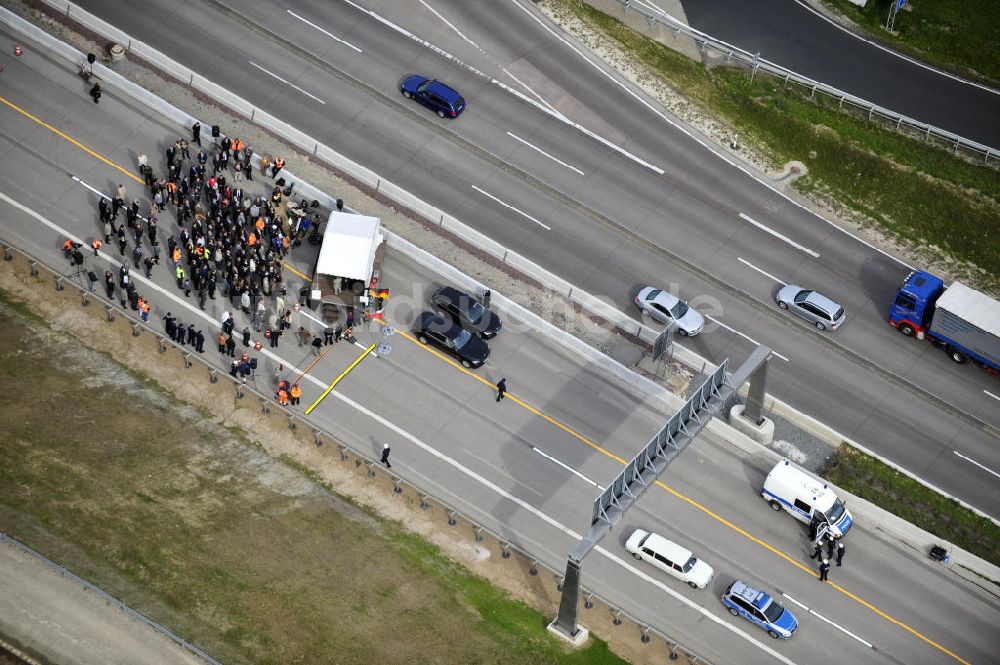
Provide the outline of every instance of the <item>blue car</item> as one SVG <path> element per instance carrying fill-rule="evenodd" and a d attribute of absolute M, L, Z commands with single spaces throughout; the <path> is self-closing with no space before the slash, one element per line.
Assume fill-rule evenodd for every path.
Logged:
<path fill-rule="evenodd" d="M 444 83 L 421 75 L 410 75 L 404 79 L 400 85 L 400 90 L 404 97 L 413 99 L 433 110 L 442 118 L 454 118 L 460 115 L 465 107 L 465 100 L 457 91 Z"/>
<path fill-rule="evenodd" d="M 722 596 L 722 601 L 734 616 L 741 616 L 758 625 L 765 630 L 774 638 L 789 639 L 798 627 L 798 622 L 792 614 L 768 594 L 752 587 L 745 582 L 737 580 L 731 585 Z"/>

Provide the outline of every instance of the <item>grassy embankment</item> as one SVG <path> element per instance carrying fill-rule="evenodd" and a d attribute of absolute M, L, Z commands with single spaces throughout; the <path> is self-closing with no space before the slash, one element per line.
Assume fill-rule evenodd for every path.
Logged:
<path fill-rule="evenodd" d="M 802 192 L 815 191 L 871 219 L 882 231 L 915 247 L 935 246 L 948 253 L 954 261 L 979 267 L 972 272 L 984 288 L 1000 289 L 1000 177 L 995 169 L 969 163 L 939 150 L 838 110 L 835 104 L 806 98 L 797 87 L 784 88 L 762 75 L 751 84 L 745 71 L 725 68 L 709 69 L 624 26 L 618 21 L 577 0 L 550 0 L 551 5 L 567 9 L 611 38 L 668 83 L 711 114 L 724 120 L 778 165 L 794 158 L 807 164 L 810 174 L 795 183 Z M 956 545 L 1000 566 L 1000 528 L 871 458 L 845 447 L 827 476 L 833 482 Z"/>
<path fill-rule="evenodd" d="M 802 193 L 813 193 L 854 213 L 862 225 L 870 225 L 956 275 L 990 291 L 1000 291 L 1000 197 L 1000 176 L 996 169 L 954 157 L 949 152 L 906 137 L 839 109 L 834 101 L 823 98 L 811 100 L 803 89 L 793 86 L 786 87 L 765 76 L 756 76 L 752 84 L 745 70 L 720 67 L 710 69 L 630 29 L 615 19 L 577 0 L 548 0 L 551 7 L 570 12 L 607 35 L 662 79 L 709 114 L 722 119 L 776 166 L 795 159 L 805 164 L 810 172 L 794 184 Z"/>
<path fill-rule="evenodd" d="M 848 446 L 842 446 L 832 464 L 822 472 L 824 477 L 853 494 L 864 498 L 915 525 L 939 536 L 952 544 L 1000 566 L 1000 528 L 990 520 L 977 515 L 869 456 Z"/>
<path fill-rule="evenodd" d="M 895 0 L 869 0 L 863 9 L 845 0 L 824 0 L 840 12 L 868 30 L 872 37 L 896 50 L 960 75 L 995 87 L 1000 84 L 1000 59 L 997 55 L 1000 20 L 1000 3 L 993 0 L 909 0 L 912 10 L 902 9 L 896 16 L 893 36 L 883 29 Z"/>
<path fill-rule="evenodd" d="M 461 567 L 428 542 L 326 490 L 294 465 L 275 460 L 231 430 L 215 425 L 204 413 L 171 397 L 156 384 L 123 368 L 105 355 L 82 349 L 76 341 L 0 298 L 0 324 L 6 341 L 0 349 L 0 384 L 10 387 L 17 397 L 0 408 L 0 528 L 200 646 L 224 663 L 378 663 L 383 665 L 421 663 L 624 664 L 598 639 L 583 651 L 569 654 L 545 630 L 545 617 Z"/>

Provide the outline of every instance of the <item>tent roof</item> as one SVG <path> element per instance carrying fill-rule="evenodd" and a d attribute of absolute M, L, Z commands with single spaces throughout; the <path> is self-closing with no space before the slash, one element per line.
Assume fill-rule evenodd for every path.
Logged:
<path fill-rule="evenodd" d="M 369 282 L 372 274 L 376 250 L 384 239 L 380 232 L 380 222 L 379 218 L 335 211 L 331 214 L 323 236 L 323 241 L 317 263 L 317 273 L 360 280 Z"/>

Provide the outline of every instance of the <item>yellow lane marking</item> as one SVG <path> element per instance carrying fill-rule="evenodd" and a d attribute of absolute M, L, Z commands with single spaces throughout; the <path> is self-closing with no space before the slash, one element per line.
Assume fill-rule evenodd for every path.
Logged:
<path fill-rule="evenodd" d="M 145 184 L 143 180 L 129 170 L 122 167 L 83 145 L 83 144 L 4 98 L 0 96 L 0 102 L 38 124 L 109 166 L 119 171 L 128 177 L 141 184 Z"/>
<path fill-rule="evenodd" d="M 655 483 L 676 497 L 684 501 L 811 575 L 818 576 L 812 570 L 776 548 L 759 539 L 695 501 L 681 494 L 659 480 Z M 59 130 L 4 98 L 0 96 L 0 102 L 62 138 L 90 155 L 140 184 L 144 184 L 143 180 L 129 170 L 111 161 Z M 861 604 L 883 618 L 900 627 L 964 665 L 972 665 L 951 651 L 922 634 L 905 623 L 892 617 L 839 585 L 830 582 L 832 587 Z M 506 397 L 587 445 L 622 464 L 627 464 L 626 460 L 607 450 L 571 428 L 563 424 L 508 392 Z M 489 381 L 466 369 L 443 354 L 420 344 L 412 335 L 399 331 L 401 335 L 470 376 L 495 390 L 495 386 Z M 317 400 L 305 412 L 305 416 L 309 414 L 357 364 L 377 346 L 372 344 L 342 373 L 338 376 Z M 304 279 L 309 278 L 289 264 L 283 266 Z"/>
<path fill-rule="evenodd" d="M 809 567 L 801 563 L 777 548 L 756 537 L 700 503 L 676 491 L 658 479 L 655 483 L 677 498 L 697 509 L 812 576 L 818 578 L 818 574 Z M 964 665 L 972 665 L 953 652 L 901 621 L 884 612 L 838 584 L 829 581 L 831 586 L 883 618 L 900 627 Z M 611 459 L 624 465 L 629 462 L 567 426 L 513 395 L 508 391 L 505 396 L 533 414 L 538 416 Z M 489 381 L 463 367 L 445 355 L 420 343 L 412 336 L 397 329 L 398 333 L 417 344 L 421 348 L 444 360 L 465 374 L 488 386 L 495 391 L 496 387 Z"/>
<path fill-rule="evenodd" d="M 305 415 L 309 415 L 328 395 L 345 376 L 349 373 L 368 355 L 376 348 L 376 344 L 373 343 L 365 349 L 365 351 L 360 355 L 338 376 L 334 380 L 320 396 L 305 410 Z"/>
<path fill-rule="evenodd" d="M 299 271 L 293 266 L 289 262 L 282 262 L 283 267 L 291 272 L 296 275 L 306 280 L 311 282 L 311 278 Z"/>

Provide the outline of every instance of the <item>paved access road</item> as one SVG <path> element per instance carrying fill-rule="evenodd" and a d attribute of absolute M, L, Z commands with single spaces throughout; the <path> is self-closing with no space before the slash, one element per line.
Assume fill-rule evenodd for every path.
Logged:
<path fill-rule="evenodd" d="M 851 532 L 845 568 L 834 568 L 831 585 L 820 585 L 811 572 L 805 528 L 783 515 L 775 515 L 757 495 L 769 462 L 764 452 L 748 455 L 707 434 L 684 453 L 630 515 L 585 563 L 585 586 L 670 634 L 716 665 L 863 663 L 877 665 L 934 662 L 989 663 L 997 649 L 993 628 L 1000 620 L 996 597 L 932 564 L 923 554 L 899 547 L 862 523 Z M 393 348 L 388 355 L 364 360 L 310 416 L 311 421 L 375 458 L 384 440 L 393 443 L 393 470 L 542 558 L 548 565 L 560 567 L 576 534 L 584 530 L 598 482 L 606 482 L 664 421 L 666 414 L 644 395 L 612 382 L 601 371 L 508 320 L 486 368 L 470 373 L 416 343 L 405 331 L 407 320 L 438 281 L 390 251 L 386 259 L 384 283 L 394 289 L 388 316 L 401 330 L 386 339 Z M 5 97 L 92 153 L 4 104 L 0 116 L 0 155 L 18 168 L 0 170 L 0 235 L 54 266 L 67 266 L 58 247 L 68 233 L 85 240 L 98 233 L 95 189 L 110 193 L 119 181 L 138 192 L 129 174 L 138 150 L 150 155 L 176 138 L 178 129 L 107 93 L 98 107 L 82 94 L 80 81 L 66 68 L 36 56 L 6 71 Z M 620 544 L 635 525 L 652 528 L 691 547 L 717 569 L 711 588 L 697 592 L 627 557 Z M 745 577 L 782 596 L 802 622 L 798 636 L 782 643 L 725 612 L 717 598 L 735 577 Z M 203 313 L 177 290 L 164 265 L 148 280 L 134 274 L 141 294 L 151 299 L 154 323 L 168 311 L 211 332 L 227 301 L 211 300 Z M 360 348 L 343 342 L 328 348 L 303 381 L 303 409 L 362 352 Z M 308 367 L 315 359 L 286 336 L 275 351 L 264 349 L 253 385 L 268 392 L 274 366 L 281 361 L 290 373 Z M 300 271 L 311 263 L 316 249 L 307 245 L 292 252 L 291 261 Z M 88 268 L 117 267 L 116 249 L 87 259 Z M 497 405 L 492 385 L 502 375 L 509 379 L 508 399 Z M 358 331 L 360 346 L 384 340 L 378 329 Z M 160 219 L 161 235 L 177 229 L 168 213 Z M 209 345 L 205 355 L 224 369 L 224 361 Z M 287 276 L 292 293 L 300 280 L 291 269 Z M 300 313 L 292 326 L 314 324 Z M 796 601 L 822 615 L 823 620 L 799 608 Z"/>
<path fill-rule="evenodd" d="M 801 74 L 910 117 L 994 148 L 1000 147 L 1000 92 L 964 81 L 893 53 L 836 25 L 800 1 L 792 0 L 721 1 L 681 0 L 688 23 L 695 28 Z M 904 21 L 909 18 L 904 11 L 897 20 Z"/>
<path fill-rule="evenodd" d="M 887 303 L 910 268 L 800 208 L 724 159 L 624 86 L 549 25 L 528 2 L 436 3 L 406 8 L 390 2 L 336 4 L 303 0 L 277 11 L 271 3 L 247 2 L 232 10 L 220 4 L 183 5 L 154 0 L 140 12 L 126 12 L 110 0 L 85 0 L 84 6 L 191 67 L 593 294 L 605 294 L 623 310 L 635 312 L 630 299 L 640 285 L 655 284 L 674 289 L 716 316 L 721 326 L 686 344 L 713 361 L 744 358 L 758 341 L 780 353 L 770 371 L 770 393 L 990 514 L 1000 515 L 1000 457 L 995 432 L 1000 423 L 996 380 L 970 367 L 959 367 L 928 344 L 902 338 L 885 323 Z M 848 307 L 849 322 L 836 335 L 822 335 L 777 309 L 772 300 L 781 280 L 821 287 Z M 398 95 L 399 78 L 408 71 L 428 72 L 454 83 L 469 100 L 468 111 L 455 122 L 444 122 Z M 436 53 L 426 41 L 566 115 L 603 140 L 596 140 Z"/>

